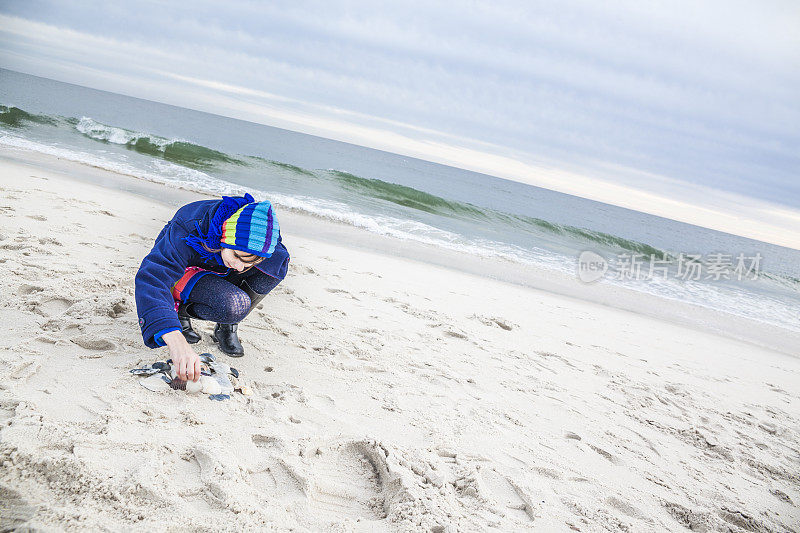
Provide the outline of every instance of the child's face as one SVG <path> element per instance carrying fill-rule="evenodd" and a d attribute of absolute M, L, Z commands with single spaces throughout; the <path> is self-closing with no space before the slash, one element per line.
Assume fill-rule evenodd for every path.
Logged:
<path fill-rule="evenodd" d="M 261 262 L 264 258 L 252 254 L 248 254 L 240 251 L 227 248 L 223 248 L 221 252 L 222 260 L 226 267 L 231 268 L 239 272 L 242 272 Z"/>

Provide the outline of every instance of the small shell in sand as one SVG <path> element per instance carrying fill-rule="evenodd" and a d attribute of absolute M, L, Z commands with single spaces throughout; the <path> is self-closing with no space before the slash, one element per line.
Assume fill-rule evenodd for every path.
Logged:
<path fill-rule="evenodd" d="M 221 393 L 221 386 L 213 377 L 203 375 L 197 382 L 191 381 L 183 382 L 187 393 L 200 393 L 213 395 Z"/>
<path fill-rule="evenodd" d="M 248 396 L 252 395 L 252 389 L 248 386 L 242 386 L 241 389 L 241 394 Z"/>
<path fill-rule="evenodd" d="M 190 380 L 186 382 L 186 387 L 185 389 L 187 393 L 197 393 L 203 391 L 203 385 L 202 381 L 205 376 L 201 376 L 201 379 L 196 382 Z"/>
<path fill-rule="evenodd" d="M 220 394 L 221 392 L 221 385 L 211 376 L 202 375 L 198 381 L 184 381 L 176 378 L 177 373 L 174 367 L 171 372 L 173 379 L 172 383 L 170 385 L 173 389 L 184 390 L 188 393 L 202 393 L 211 395 Z"/>
<path fill-rule="evenodd" d="M 193 394 L 202 392 L 202 393 L 211 395 L 220 394 L 222 389 L 220 384 L 213 378 L 209 376 L 201 376 L 200 380 L 196 382 L 190 380 L 186 381 L 175 379 L 170 383 L 170 387 L 177 390 L 184 390 L 188 393 L 192 393 Z"/>
<path fill-rule="evenodd" d="M 222 390 L 220 383 L 213 378 L 209 376 L 201 376 L 200 382 L 202 389 L 202 393 L 212 395 L 220 394 Z"/>

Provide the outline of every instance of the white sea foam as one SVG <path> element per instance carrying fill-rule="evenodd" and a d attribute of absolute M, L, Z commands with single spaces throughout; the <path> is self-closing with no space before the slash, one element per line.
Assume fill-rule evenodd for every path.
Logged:
<path fill-rule="evenodd" d="M 107 126 L 96 121 L 88 117 L 82 117 L 75 126 L 78 131 L 87 136 L 97 140 L 124 145 L 136 139 L 139 135 L 131 131 L 120 128 Z"/>
<path fill-rule="evenodd" d="M 744 286 L 713 284 L 690 280 L 683 280 L 671 277 L 665 278 L 657 276 L 646 280 L 618 280 L 606 278 L 606 282 L 669 300 L 692 304 L 709 309 L 718 310 L 745 318 L 774 325 L 794 331 L 800 331 L 800 327 L 796 320 L 796 304 L 763 293 L 763 291 L 758 291 L 758 297 L 754 299 L 754 293 L 746 290 Z M 755 283 L 752 281 L 744 281 L 740 283 Z"/>
<path fill-rule="evenodd" d="M 0 145 L 7 147 L 52 155 L 67 160 L 87 165 L 144 180 L 177 188 L 218 195 L 225 194 L 235 194 L 244 191 L 241 186 L 212 177 L 200 171 L 191 169 L 169 162 L 156 159 L 152 160 L 153 171 L 147 171 L 127 163 L 76 150 L 55 145 L 50 145 L 27 139 L 11 134 L 0 134 Z"/>
<path fill-rule="evenodd" d="M 458 234 L 417 221 L 393 217 L 358 213 L 345 203 L 299 195 L 288 195 L 255 190 L 213 177 L 203 172 L 159 159 L 150 159 L 151 170 L 146 170 L 112 158 L 120 155 L 106 152 L 89 153 L 30 140 L 10 133 L 0 132 L 0 146 L 42 153 L 171 187 L 216 195 L 232 195 L 250 192 L 259 198 L 268 198 L 279 208 L 285 208 L 354 226 L 381 235 L 428 244 L 480 257 L 497 258 L 569 274 L 575 271 L 576 259 L 536 247 L 523 248 L 509 244 L 481 239 L 468 239 Z M 757 300 L 753 295 L 734 288 L 714 286 L 705 283 L 681 282 L 672 279 L 641 282 L 626 281 L 618 282 L 606 279 L 608 282 L 671 300 L 688 302 L 712 309 L 721 309 L 733 314 L 799 331 L 791 304 L 762 294 Z M 136 136 L 130 131 L 99 125 L 109 130 L 94 127 L 89 118 L 84 124 L 84 130 L 116 144 L 124 144 Z"/>
<path fill-rule="evenodd" d="M 151 159 L 153 170 L 149 172 L 129 164 L 109 159 L 93 154 L 41 143 L 6 133 L 0 137 L 0 144 L 8 147 L 45 153 L 69 160 L 171 187 L 216 195 L 230 195 L 250 192 L 259 197 L 268 198 L 278 207 L 284 207 L 315 216 L 351 225 L 378 234 L 406 240 L 410 240 L 482 257 L 503 259 L 566 272 L 572 267 L 564 262 L 562 257 L 542 249 L 526 249 L 492 241 L 474 242 L 454 233 L 417 221 L 377 215 L 367 215 L 353 211 L 351 207 L 339 202 L 303 196 L 293 196 L 256 190 L 215 178 L 203 172 L 158 159 Z M 124 137 L 116 136 L 120 142 Z M 118 135 L 115 131 L 108 135 Z"/>
<path fill-rule="evenodd" d="M 75 126 L 76 130 L 90 138 L 97 140 L 115 144 L 124 145 L 135 142 L 138 139 L 146 139 L 150 142 L 162 148 L 171 143 L 181 141 L 181 139 L 168 139 L 161 137 L 133 131 L 122 128 L 105 125 L 89 117 L 83 116 Z"/>
<path fill-rule="evenodd" d="M 564 261 L 563 257 L 540 248 L 525 249 L 512 245 L 486 240 L 470 240 L 460 235 L 417 221 L 377 215 L 367 215 L 353 211 L 350 207 L 342 203 L 302 196 L 291 196 L 280 194 L 268 194 L 269 198 L 277 206 L 296 210 L 319 217 L 351 225 L 378 234 L 395 238 L 419 242 L 481 257 L 498 258 L 566 272 L 574 271 L 574 266 Z"/>

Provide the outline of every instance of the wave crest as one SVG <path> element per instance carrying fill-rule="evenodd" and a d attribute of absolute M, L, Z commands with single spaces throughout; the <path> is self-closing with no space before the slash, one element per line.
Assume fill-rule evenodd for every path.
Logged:
<path fill-rule="evenodd" d="M 344 171 L 328 170 L 329 174 L 345 187 L 357 192 L 410 208 L 438 215 L 459 218 L 464 218 L 476 221 L 495 221 L 523 231 L 542 231 L 552 234 L 570 237 L 593 244 L 597 244 L 641 254 L 669 257 L 665 252 L 648 244 L 601 232 L 550 222 L 545 220 L 527 216 L 510 214 L 488 208 L 482 208 L 469 203 L 450 200 L 406 186 L 386 182 L 378 179 L 363 178 Z"/>
<path fill-rule="evenodd" d="M 552 222 L 534 217 L 508 213 L 489 208 L 480 207 L 467 202 L 448 199 L 407 186 L 372 178 L 361 177 L 341 170 L 314 171 L 283 162 L 270 160 L 255 156 L 248 156 L 251 163 L 258 161 L 304 178 L 310 177 L 315 178 L 324 177 L 332 180 L 339 186 L 360 195 L 375 198 L 408 208 L 436 215 L 486 224 L 494 223 L 520 231 L 571 238 L 591 245 L 599 245 L 639 254 L 669 257 L 665 252 L 648 244 L 601 232 Z M 74 118 L 60 119 L 83 135 L 95 141 L 120 145 L 132 151 L 152 157 L 156 162 L 160 160 L 196 171 L 208 171 L 225 164 L 247 165 L 243 160 L 225 153 L 181 139 L 172 139 L 105 124 L 85 116 L 78 119 Z M 11 126 L 19 126 L 27 122 L 57 125 L 60 118 L 32 114 L 15 107 L 0 106 L 0 121 Z"/>
<path fill-rule="evenodd" d="M 153 135 L 140 133 L 122 128 L 106 125 L 88 117 L 83 117 L 75 123 L 75 129 L 85 136 L 98 141 L 121 145 L 140 153 L 155 157 L 159 157 L 171 162 L 197 169 L 209 169 L 219 164 L 227 164 L 244 165 L 243 161 L 219 151 L 180 139 L 169 139 Z"/>
<path fill-rule="evenodd" d="M 27 122 L 50 125 L 56 125 L 57 121 L 50 117 L 43 115 L 29 113 L 17 107 L 0 105 L 0 123 L 16 128 L 22 126 Z"/>

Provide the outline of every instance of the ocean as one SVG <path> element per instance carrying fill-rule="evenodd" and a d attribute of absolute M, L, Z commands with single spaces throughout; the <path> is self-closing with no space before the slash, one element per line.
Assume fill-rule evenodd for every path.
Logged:
<path fill-rule="evenodd" d="M 258 199 L 269 199 L 279 211 L 289 209 L 354 226 L 378 234 L 506 262 L 511 265 L 574 276 L 576 284 L 591 282 L 621 286 L 653 297 L 689 303 L 800 333 L 800 255 L 799 251 L 487 175 L 324 138 L 60 82 L 0 69 L 0 146 L 55 155 L 136 178 L 219 195 L 249 191 Z"/>

